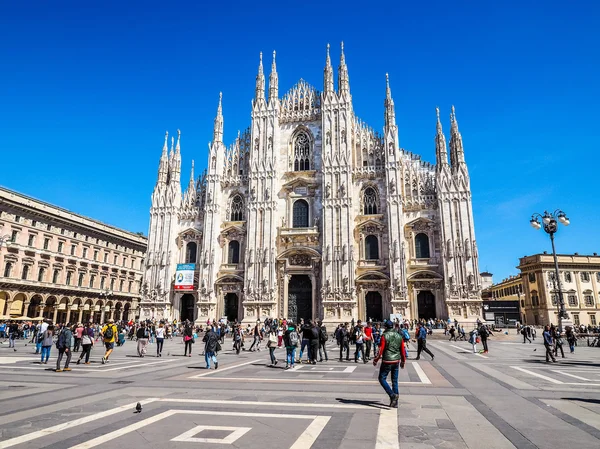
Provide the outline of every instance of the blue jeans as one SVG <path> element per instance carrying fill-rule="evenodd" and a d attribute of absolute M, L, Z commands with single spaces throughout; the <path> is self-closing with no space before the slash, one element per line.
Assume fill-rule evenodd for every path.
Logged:
<path fill-rule="evenodd" d="M 398 383 L 399 363 L 387 364 L 382 362 L 379 373 L 379 382 L 389 396 L 392 397 L 393 394 L 399 394 Z M 392 377 L 392 387 L 391 389 L 387 381 L 387 376 L 391 371 Z"/>
<path fill-rule="evenodd" d="M 49 358 L 50 354 L 51 346 L 42 346 L 41 349 L 41 361 L 43 362 L 47 362 Z"/>
<path fill-rule="evenodd" d="M 311 360 L 310 345 L 310 340 L 306 339 L 302 339 L 301 348 L 299 358 L 299 360 L 302 360 L 302 358 L 304 351 L 305 348 L 308 347 L 307 355 L 307 359 L 310 361 Z"/>
<path fill-rule="evenodd" d="M 286 359 L 286 364 L 288 364 L 292 366 L 294 366 L 295 362 L 296 348 L 295 346 L 293 347 L 286 347 L 286 354 L 287 352 Z"/>
<path fill-rule="evenodd" d="M 205 359 L 207 367 L 207 369 L 210 369 L 210 364 L 211 358 L 215 365 L 218 363 L 216 354 L 213 352 L 205 352 Z"/>

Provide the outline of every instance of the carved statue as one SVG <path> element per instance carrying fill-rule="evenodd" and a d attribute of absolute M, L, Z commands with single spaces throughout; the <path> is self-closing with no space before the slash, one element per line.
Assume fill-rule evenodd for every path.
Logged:
<path fill-rule="evenodd" d="M 331 132 L 329 131 L 327 131 L 326 136 L 326 145 L 330 145 L 331 143 Z"/>
<path fill-rule="evenodd" d="M 395 263 L 398 259 L 398 247 L 397 240 L 394 240 L 392 247 L 392 257 Z"/>
<path fill-rule="evenodd" d="M 252 265 L 254 261 L 253 258 L 253 250 L 251 249 L 250 248 L 248 257 L 249 265 Z"/>
<path fill-rule="evenodd" d="M 270 190 L 271 189 L 267 188 L 265 190 L 265 200 L 267 200 L 267 202 L 270 198 Z"/>
<path fill-rule="evenodd" d="M 328 198 L 330 197 L 331 191 L 331 184 L 329 183 L 327 183 L 325 189 L 325 197 Z"/>
<path fill-rule="evenodd" d="M 396 188 L 394 180 L 392 179 L 389 184 L 389 186 L 390 194 L 394 194 L 396 190 Z"/>
<path fill-rule="evenodd" d="M 345 184 L 346 183 L 342 182 L 339 187 L 338 192 L 338 196 L 340 197 L 344 197 L 346 192 Z"/>
<path fill-rule="evenodd" d="M 166 254 L 163 250 L 161 253 L 161 265 L 164 266 L 166 265 Z"/>
<path fill-rule="evenodd" d="M 314 219 L 314 227 L 318 227 L 320 222 L 320 218 L 317 216 L 315 216 Z"/>
<path fill-rule="evenodd" d="M 447 241 L 447 257 L 450 259 L 454 257 L 453 251 L 453 247 L 452 242 L 449 238 Z"/>
<path fill-rule="evenodd" d="M 281 226 L 282 228 L 286 227 L 286 219 L 284 215 L 281 219 Z"/>
<path fill-rule="evenodd" d="M 268 262 L 268 255 L 269 251 L 268 249 L 264 249 L 263 254 L 263 264 L 267 264 Z"/>
<path fill-rule="evenodd" d="M 326 247 L 324 257 L 325 262 L 328 263 L 329 263 L 330 259 L 330 247 L 329 243 Z"/>
<path fill-rule="evenodd" d="M 263 279 L 261 282 L 261 290 L 263 294 L 266 294 L 268 290 L 268 283 L 266 279 Z"/>
<path fill-rule="evenodd" d="M 256 198 L 256 188 L 254 187 L 252 187 L 250 193 L 250 197 L 253 202 Z"/>
<path fill-rule="evenodd" d="M 348 288 L 349 280 L 347 276 L 344 276 L 342 280 L 342 289 L 344 293 L 346 293 L 348 292 Z"/>
<path fill-rule="evenodd" d="M 470 259 L 471 257 L 471 247 L 469 243 L 469 239 L 466 239 L 465 242 L 465 254 L 467 259 Z"/>
<path fill-rule="evenodd" d="M 273 146 L 273 137 L 271 136 L 269 136 L 268 141 L 268 149 L 271 150 Z"/>
<path fill-rule="evenodd" d="M 205 250 L 204 253 L 203 260 L 203 264 L 204 266 L 208 265 L 208 251 Z"/>
<path fill-rule="evenodd" d="M 473 256 L 476 258 L 478 258 L 478 251 L 476 243 L 476 240 L 474 240 L 473 243 Z"/>
<path fill-rule="evenodd" d="M 341 139 L 342 143 L 346 143 L 346 134 L 345 129 L 342 129 L 341 132 Z"/>
<path fill-rule="evenodd" d="M 341 259 L 343 263 L 346 263 L 347 251 L 347 246 L 345 243 L 342 248 L 342 252 Z"/>

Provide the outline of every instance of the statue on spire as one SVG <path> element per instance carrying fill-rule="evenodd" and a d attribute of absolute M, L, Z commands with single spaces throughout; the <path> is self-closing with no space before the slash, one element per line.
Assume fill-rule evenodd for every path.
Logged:
<path fill-rule="evenodd" d="M 273 101 L 278 99 L 278 76 L 276 66 L 276 51 L 273 51 L 273 56 L 271 69 L 271 73 L 269 79 L 269 104 Z"/>
<path fill-rule="evenodd" d="M 333 70 L 332 68 L 330 56 L 330 45 L 327 43 L 326 62 L 324 73 L 324 94 L 326 95 L 334 92 Z"/>
<path fill-rule="evenodd" d="M 263 70 L 262 51 L 259 54 L 259 64 L 258 73 L 256 79 L 255 100 L 264 99 L 265 97 L 265 79 L 264 75 Z"/>
<path fill-rule="evenodd" d="M 223 142 L 223 126 L 222 103 L 222 91 L 219 94 L 219 101 L 217 113 L 216 117 L 214 121 L 213 142 Z"/>
<path fill-rule="evenodd" d="M 456 169 L 460 166 L 466 166 L 464 156 L 464 151 L 463 146 L 462 137 L 459 131 L 456 116 L 454 105 L 452 105 L 450 117 L 451 121 L 451 128 L 450 151 L 450 156 L 452 168 Z"/>
<path fill-rule="evenodd" d="M 345 60 L 344 49 L 344 45 L 342 40 L 341 45 L 341 51 L 340 64 L 338 70 L 338 91 L 341 96 L 349 94 L 349 80 L 348 71 Z"/>
<path fill-rule="evenodd" d="M 446 141 L 445 136 L 443 133 L 442 126 L 440 118 L 440 112 L 439 107 L 436 107 L 436 118 L 437 116 L 436 133 L 435 141 L 436 147 L 436 168 L 438 172 L 442 169 L 442 167 L 448 165 L 448 159 Z"/>

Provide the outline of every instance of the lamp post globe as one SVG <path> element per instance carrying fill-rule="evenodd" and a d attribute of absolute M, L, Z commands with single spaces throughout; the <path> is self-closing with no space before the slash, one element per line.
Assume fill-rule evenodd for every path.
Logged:
<path fill-rule="evenodd" d="M 559 268 L 554 239 L 554 234 L 557 232 L 559 223 L 565 226 L 569 226 L 570 222 L 564 211 L 558 209 L 552 213 L 545 211 L 543 215 L 539 213 L 534 213 L 530 219 L 530 223 L 533 228 L 537 230 L 542 229 L 541 219 L 544 231 L 549 235 L 551 241 L 555 272 L 556 286 L 558 293 L 559 304 L 558 321 L 558 328 L 559 332 L 563 332 L 563 319 L 568 319 L 569 317 L 565 307 L 564 299 L 560 279 Z"/>

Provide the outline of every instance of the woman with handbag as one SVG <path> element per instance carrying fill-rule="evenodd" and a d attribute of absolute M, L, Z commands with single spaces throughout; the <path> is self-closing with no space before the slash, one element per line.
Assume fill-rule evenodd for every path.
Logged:
<path fill-rule="evenodd" d="M 85 364 L 90 364 L 89 360 L 92 347 L 94 343 L 94 333 L 93 329 L 89 323 L 87 323 L 84 328 L 82 332 L 81 342 L 82 348 L 82 352 L 76 363 L 79 365 L 82 359 L 85 357 Z"/>
<path fill-rule="evenodd" d="M 268 337 L 267 348 L 268 346 L 271 361 L 271 365 L 269 366 L 273 366 L 277 365 L 277 360 L 274 354 L 275 350 L 278 346 L 278 339 L 277 332 L 274 328 L 270 328 L 268 333 Z"/>
<path fill-rule="evenodd" d="M 186 323 L 183 333 L 183 339 L 185 346 L 184 356 L 188 356 L 191 357 L 192 355 L 193 334 L 193 330 L 190 324 Z M 188 354 L 189 351 L 189 356 Z"/>

